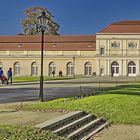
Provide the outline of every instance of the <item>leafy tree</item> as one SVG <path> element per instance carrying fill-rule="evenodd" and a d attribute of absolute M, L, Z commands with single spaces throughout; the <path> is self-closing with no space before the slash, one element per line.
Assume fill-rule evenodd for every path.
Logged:
<path fill-rule="evenodd" d="M 23 29 L 23 34 L 32 35 L 39 34 L 37 27 L 38 23 L 37 17 L 41 15 L 42 11 L 44 10 L 48 17 L 49 17 L 49 21 L 47 26 L 47 30 L 45 30 L 45 34 L 48 35 L 58 35 L 59 26 L 58 23 L 57 23 L 53 20 L 53 16 L 46 8 L 38 7 L 32 7 L 34 8 L 29 8 L 24 10 L 24 12 L 26 16 L 26 18 L 21 20 L 21 24 Z"/>

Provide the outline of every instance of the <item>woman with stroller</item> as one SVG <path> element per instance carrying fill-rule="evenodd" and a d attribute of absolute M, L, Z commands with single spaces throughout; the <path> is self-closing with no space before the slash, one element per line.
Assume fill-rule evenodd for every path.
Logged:
<path fill-rule="evenodd" d="M 3 84 L 2 75 L 3 77 L 3 71 L 1 67 L 0 68 L 0 76 L 1 84 Z"/>
<path fill-rule="evenodd" d="M 2 68 L 0 68 L 0 76 L 1 84 L 7 84 L 7 79 L 4 75 Z"/>

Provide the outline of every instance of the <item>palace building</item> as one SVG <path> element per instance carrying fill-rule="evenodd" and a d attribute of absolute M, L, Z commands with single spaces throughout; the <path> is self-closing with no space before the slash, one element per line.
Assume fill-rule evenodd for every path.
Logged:
<path fill-rule="evenodd" d="M 52 71 L 55 71 L 55 75 L 57 76 L 60 70 L 62 71 L 64 76 L 71 76 L 75 75 L 80 76 L 91 76 L 95 75 L 100 76 L 140 76 L 140 21 L 121 21 L 119 22 L 115 22 L 111 24 L 104 29 L 100 31 L 94 35 L 88 35 L 56 36 L 45 36 L 44 47 L 44 64 L 43 68 L 44 76 L 52 76 Z M 34 75 L 40 75 L 41 36 L 21 35 L 15 36 L 0 36 L 0 65 L 5 73 L 10 66 L 13 70 L 13 75 L 17 76 Z"/>

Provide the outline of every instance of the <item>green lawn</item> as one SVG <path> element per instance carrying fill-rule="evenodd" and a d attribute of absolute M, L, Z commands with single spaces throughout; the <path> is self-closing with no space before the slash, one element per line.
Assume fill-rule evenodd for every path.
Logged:
<path fill-rule="evenodd" d="M 0 126 L 0 140 L 66 140 L 66 139 L 53 134 L 51 132 L 47 131 L 45 131 L 37 129 L 31 127 L 15 126 Z"/>
<path fill-rule="evenodd" d="M 102 116 L 114 123 L 133 124 L 140 124 L 140 84 L 137 84 L 133 85 L 125 85 L 119 86 L 116 90 L 106 91 L 105 93 L 98 95 L 87 97 L 80 99 L 74 99 L 70 98 L 64 99 L 59 99 L 47 102 L 41 103 L 37 103 L 25 106 L 26 109 L 33 109 L 37 110 L 48 109 L 55 109 L 74 110 L 80 110 L 84 111 L 89 112 L 98 116 Z"/>
<path fill-rule="evenodd" d="M 40 79 L 40 77 L 38 76 L 17 76 L 13 77 L 13 82 L 30 82 L 39 81 Z M 60 80 L 73 79 L 73 77 L 50 77 L 44 76 L 44 81 L 53 80 Z"/>

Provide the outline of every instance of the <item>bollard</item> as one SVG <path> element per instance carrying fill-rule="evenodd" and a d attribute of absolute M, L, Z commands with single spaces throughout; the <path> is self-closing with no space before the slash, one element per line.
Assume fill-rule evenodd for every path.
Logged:
<path fill-rule="evenodd" d="M 23 106 L 23 98 L 21 98 L 21 102 L 20 107 L 22 110 Z"/>
<path fill-rule="evenodd" d="M 82 88 L 80 85 L 80 91 L 81 99 L 83 97 Z"/>

